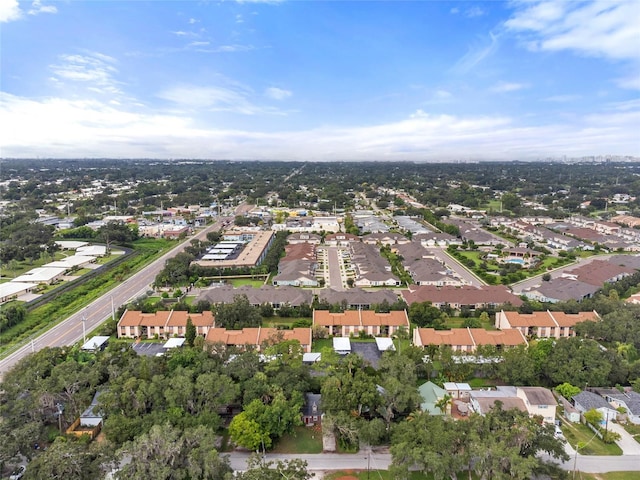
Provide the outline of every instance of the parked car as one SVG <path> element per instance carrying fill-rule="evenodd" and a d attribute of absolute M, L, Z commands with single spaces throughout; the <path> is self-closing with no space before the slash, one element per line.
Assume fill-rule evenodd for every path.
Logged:
<path fill-rule="evenodd" d="M 564 440 L 564 438 L 565 438 L 562 431 L 560 427 L 556 425 L 555 428 L 555 434 L 554 432 L 555 437 Z"/>
<path fill-rule="evenodd" d="M 15 469 L 14 470 L 9 477 L 9 480 L 19 480 L 23 477 L 26 470 L 26 468 L 23 464 Z"/>

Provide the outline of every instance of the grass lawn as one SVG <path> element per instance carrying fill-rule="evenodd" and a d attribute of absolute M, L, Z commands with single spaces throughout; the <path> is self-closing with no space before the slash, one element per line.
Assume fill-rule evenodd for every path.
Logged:
<path fill-rule="evenodd" d="M 622 425 L 625 430 L 633 436 L 636 441 L 640 443 L 640 425 L 635 425 L 631 423 L 627 422 L 626 424 Z"/>
<path fill-rule="evenodd" d="M 593 474 L 583 473 L 581 472 L 577 474 L 577 478 L 584 480 L 637 480 L 640 473 L 636 472 L 614 472 Z"/>
<path fill-rule="evenodd" d="M 273 316 L 268 318 L 263 316 L 262 325 L 265 327 L 275 327 L 282 326 L 290 328 L 293 328 L 293 324 L 298 321 L 307 321 L 311 327 L 312 319 L 307 317 L 300 317 L 282 318 L 277 316 Z"/>
<path fill-rule="evenodd" d="M 331 338 L 326 338 L 328 339 L 314 339 L 312 343 L 312 351 L 315 352 L 321 352 L 323 348 L 333 348 L 333 342 Z"/>
<path fill-rule="evenodd" d="M 243 278 L 239 279 L 230 279 L 226 281 L 232 284 L 236 288 L 247 285 L 249 285 L 255 288 L 258 288 L 264 285 L 264 280 L 257 280 L 249 278 Z"/>
<path fill-rule="evenodd" d="M 299 454 L 314 454 L 322 452 L 322 435 L 320 427 L 311 427 L 301 426 L 295 428 L 293 434 L 286 435 L 279 439 L 276 445 L 270 452 L 276 453 Z"/>
<path fill-rule="evenodd" d="M 387 470 L 377 470 L 371 469 L 368 473 L 367 470 L 352 470 L 336 471 L 324 476 L 324 480 L 336 480 L 347 479 L 351 480 L 354 478 L 360 480 L 395 480 Z M 418 472 L 410 472 L 409 479 L 412 480 L 431 480 L 435 477 L 428 475 Z M 470 478 L 467 471 L 458 473 L 457 478 L 466 480 Z M 477 480 L 478 478 L 476 474 L 472 472 L 471 479 L 473 480 Z"/>
<path fill-rule="evenodd" d="M 574 449 L 578 443 L 587 445 L 579 449 L 579 453 L 585 455 L 623 455 L 620 447 L 616 444 L 606 444 L 597 437 L 594 437 L 594 432 L 584 425 L 566 422 L 563 422 L 562 430 L 565 437 Z"/>
<path fill-rule="evenodd" d="M 492 387 L 502 383 L 494 379 L 484 378 L 480 378 L 474 377 L 466 382 L 474 389 Z"/>
<path fill-rule="evenodd" d="M 463 327 L 464 321 L 467 319 L 460 317 L 451 317 L 447 319 L 446 324 L 447 328 L 459 328 Z M 496 330 L 493 322 L 489 319 L 490 320 L 480 324 L 482 328 L 489 330 Z"/>

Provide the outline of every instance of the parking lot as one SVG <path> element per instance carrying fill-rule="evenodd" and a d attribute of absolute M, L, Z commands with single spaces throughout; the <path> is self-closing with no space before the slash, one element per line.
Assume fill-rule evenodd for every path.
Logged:
<path fill-rule="evenodd" d="M 164 342 L 153 343 L 142 342 L 138 343 L 135 343 L 131 346 L 138 355 L 155 356 L 159 354 L 164 354 L 165 352 L 164 347 L 163 349 Z"/>

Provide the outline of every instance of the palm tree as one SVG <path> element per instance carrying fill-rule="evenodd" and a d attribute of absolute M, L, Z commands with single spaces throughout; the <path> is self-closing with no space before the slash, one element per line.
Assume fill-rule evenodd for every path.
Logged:
<path fill-rule="evenodd" d="M 450 415 L 451 413 L 451 408 L 453 401 L 453 396 L 448 393 L 447 393 L 440 399 L 435 403 L 435 407 L 440 409 L 444 414 Z"/>

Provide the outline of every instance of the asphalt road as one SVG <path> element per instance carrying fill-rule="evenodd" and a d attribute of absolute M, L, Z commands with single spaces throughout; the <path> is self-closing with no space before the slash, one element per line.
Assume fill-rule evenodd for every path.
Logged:
<path fill-rule="evenodd" d="M 444 262 L 450 269 L 454 271 L 468 284 L 476 287 L 480 287 L 487 284 L 474 274 L 446 251 L 446 249 L 438 247 L 425 248 L 430 254 Z"/>
<path fill-rule="evenodd" d="M 143 294 L 148 290 L 158 274 L 163 268 L 167 259 L 171 258 L 183 251 L 193 239 L 205 240 L 207 232 L 220 229 L 223 221 L 230 219 L 232 217 L 222 217 L 218 221 L 190 237 L 161 257 L 126 280 L 106 294 L 93 302 L 85 308 L 69 317 L 49 330 L 45 332 L 0 361 L 0 381 L 5 372 L 9 371 L 17 362 L 31 353 L 46 347 L 60 347 L 74 344 L 83 338 L 83 330 L 88 334 L 113 314 L 113 310 Z"/>
<path fill-rule="evenodd" d="M 355 454 L 266 454 L 265 461 L 288 460 L 297 458 L 307 461 L 309 471 L 324 471 L 353 469 L 362 470 L 367 470 L 368 466 L 371 470 L 387 470 L 391 462 L 391 455 L 387 453 L 379 453 L 373 452 L 369 458 L 366 452 Z M 640 471 L 640 455 L 608 456 L 590 456 L 578 455 L 575 465 L 578 471 L 590 473 L 602 473 L 616 471 Z M 231 467 L 237 471 L 247 470 L 248 453 L 232 452 L 229 456 Z M 573 471 L 575 456 L 561 466 L 566 470 Z"/>

